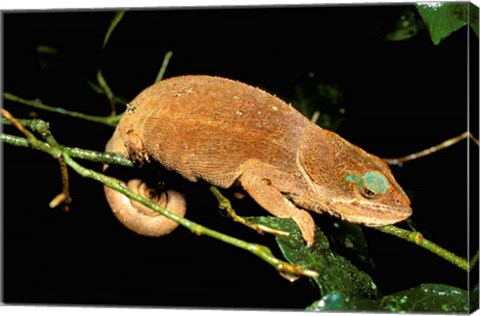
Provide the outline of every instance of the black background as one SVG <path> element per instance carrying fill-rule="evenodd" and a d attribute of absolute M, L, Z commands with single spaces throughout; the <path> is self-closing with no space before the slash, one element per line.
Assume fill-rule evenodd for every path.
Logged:
<path fill-rule="evenodd" d="M 316 82 L 336 85 L 343 92 L 346 117 L 338 131 L 341 136 L 380 157 L 400 156 L 434 145 L 467 130 L 467 37 L 470 30 L 464 27 L 437 46 L 433 45 L 425 31 L 406 41 L 390 43 L 381 39 L 382 31 L 397 20 L 403 6 L 297 7 L 176 10 L 134 10 L 127 13 L 115 31 L 106 49 L 101 49 L 103 38 L 113 16 L 113 11 L 4 13 L 4 51 L 3 70 L 4 90 L 27 99 L 39 99 L 48 104 L 97 115 L 107 115 L 110 109 L 106 98 L 98 95 L 87 86 L 87 80 L 93 81 L 100 66 L 113 92 L 130 99 L 153 82 L 166 51 L 174 52 L 166 77 L 184 74 L 206 74 L 223 76 L 261 87 L 287 100 L 294 97 L 294 84 Z M 124 228 L 110 212 L 99 184 L 70 172 L 73 201 L 70 213 L 48 209 L 48 203 L 61 189 L 57 162 L 43 153 L 7 145 L 3 149 L 3 251 L 4 301 L 8 303 L 79 304 L 302 309 L 320 297 L 314 283 L 304 278 L 292 284 L 280 277 L 275 270 L 255 256 L 208 237 L 199 237 L 182 228 L 161 239 L 142 238 Z M 467 186 L 466 141 L 454 147 L 392 169 L 398 181 L 412 196 L 414 222 L 425 236 L 461 256 L 467 256 Z M 467 289 L 467 273 L 428 252 L 406 242 L 370 229 L 365 229 L 376 268 L 360 267 L 371 275 L 382 293 L 388 294 L 425 283 L 443 283 Z M 276 254 L 280 255 L 272 236 L 260 236 L 221 216 L 216 209 L 216 202 L 204 185 L 189 194 L 189 219 L 226 233 L 270 246 Z M 51 113 L 37 112 L 49 122 L 58 141 L 66 145 L 102 150 L 112 132 L 111 128 Z M 58 65 L 52 69 L 40 70 L 37 45 L 47 45 L 59 49 Z M 18 117 L 26 117 L 32 109 L 6 101 L 4 106 Z M 318 214 L 314 219 L 319 223 L 330 220 Z M 251 213 L 234 202 L 244 216 Z M 85 163 L 89 167 L 100 169 L 99 164 Z M 306 76 L 313 71 L 314 79 Z"/>

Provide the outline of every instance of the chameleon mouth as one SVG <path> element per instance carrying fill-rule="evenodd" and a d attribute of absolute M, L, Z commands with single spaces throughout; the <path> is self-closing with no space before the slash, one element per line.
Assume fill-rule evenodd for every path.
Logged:
<path fill-rule="evenodd" d="M 412 209 L 409 205 L 399 206 L 391 206 L 382 204 L 362 203 L 357 200 L 353 201 L 343 202 L 337 200 L 334 206 L 327 211 L 334 216 L 338 217 L 346 221 L 370 227 L 376 227 L 394 224 L 403 221 L 412 215 Z"/>
<path fill-rule="evenodd" d="M 359 223 L 369 227 L 376 227 L 394 224 L 405 220 L 412 215 L 412 211 L 411 207 L 405 207 L 401 208 L 397 207 L 392 207 L 387 210 L 382 207 L 382 210 L 370 211 L 371 213 L 366 216 L 361 216 L 359 219 Z"/>

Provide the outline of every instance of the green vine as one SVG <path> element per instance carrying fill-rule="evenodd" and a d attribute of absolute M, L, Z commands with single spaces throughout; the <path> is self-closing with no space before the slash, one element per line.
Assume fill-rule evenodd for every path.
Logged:
<path fill-rule="evenodd" d="M 127 167 L 133 167 L 133 163 L 127 158 L 122 155 L 68 147 L 59 145 L 54 147 L 49 146 L 48 143 L 39 140 L 35 138 L 29 140 L 25 138 L 7 134 L 0 134 L 0 141 L 11 145 L 23 147 L 28 147 L 48 153 L 57 159 L 61 154 L 69 156 L 66 161 L 73 161 L 71 157 L 102 163 L 119 165 Z M 439 256 L 449 262 L 466 271 L 470 271 L 473 266 L 478 262 L 478 252 L 472 259 L 470 263 L 466 260 L 424 238 L 421 233 L 405 230 L 391 225 L 375 228 L 384 233 L 389 234 L 408 241 L 417 245 Z M 211 191 L 217 198 L 219 202 L 219 208 L 228 210 L 233 219 L 258 231 L 264 231 L 278 235 L 282 235 L 283 231 L 271 230 L 267 227 L 256 224 L 247 224 L 243 218 L 236 215 L 231 205 L 230 201 L 223 196 L 217 188 L 211 187 Z M 79 165 L 74 162 L 76 165 L 76 171 L 82 175 L 89 177 L 108 185 L 104 180 L 114 178 L 102 178 L 97 175 L 91 176 L 95 171 L 89 170 L 88 172 Z M 35 124 L 42 120 L 19 120 L 21 123 L 31 127 Z M 130 195 L 124 193 L 125 188 L 120 188 L 115 184 L 112 188 L 121 192 L 130 197 Z M 238 244 L 226 241 L 226 242 L 247 250 L 251 247 L 248 246 L 239 246 Z M 154 210 L 162 214 L 167 211 L 157 206 Z M 273 265 L 276 261 L 269 258 L 267 262 Z M 144 204 L 148 207 L 156 204 Z M 268 258 L 262 253 L 261 258 Z M 8 124 L 3 118 L 2 123 Z M 194 224 L 187 224 L 187 228 Z M 222 237 L 217 239 L 225 241 Z M 195 227 L 201 226 L 194 223 Z M 135 194 L 132 191 L 128 194 Z M 143 204 L 142 200 L 137 201 Z M 77 171 L 82 169 L 82 173 Z M 108 181 L 111 185 L 113 182 Z"/>
<path fill-rule="evenodd" d="M 185 218 L 180 217 L 170 212 L 149 200 L 134 193 L 121 184 L 119 180 L 105 175 L 84 167 L 77 163 L 71 156 L 83 159 L 119 164 L 126 166 L 132 166 L 131 162 L 127 163 L 127 158 L 116 155 L 78 149 L 73 150 L 58 144 L 48 129 L 48 124 L 41 120 L 17 120 L 10 115 L 8 111 L 2 109 L 2 114 L 6 120 L 17 127 L 27 138 L 16 137 L 12 135 L 2 134 L 0 139 L 4 142 L 18 146 L 29 147 L 49 154 L 56 159 L 62 157 L 67 165 L 82 176 L 100 182 L 105 185 L 148 207 L 154 211 L 172 220 L 196 234 L 209 236 L 229 244 L 248 251 L 259 257 L 271 265 L 281 273 L 289 275 L 298 275 L 310 277 L 317 276 L 317 272 L 305 269 L 297 265 L 291 264 L 276 258 L 272 253 L 270 249 L 262 245 L 247 242 L 216 231 L 195 223 Z M 31 129 L 40 133 L 48 142 L 44 142 L 38 139 L 31 133 L 24 128 L 27 126 Z M 5 119 L 1 121 L 5 124 Z"/>

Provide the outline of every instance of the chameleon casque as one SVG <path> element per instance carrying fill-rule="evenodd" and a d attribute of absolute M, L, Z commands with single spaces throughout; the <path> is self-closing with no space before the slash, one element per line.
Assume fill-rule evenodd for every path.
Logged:
<path fill-rule="evenodd" d="M 216 77 L 195 75 L 175 77 L 158 82 L 144 90 L 131 102 L 106 147 L 106 151 L 120 153 L 130 158 L 138 165 L 157 163 L 193 182 L 200 180 L 222 188 L 240 186 L 262 207 L 272 215 L 283 218 L 291 218 L 298 226 L 308 246 L 314 242 L 314 222 L 308 210 L 315 213 L 329 213 L 344 220 L 369 226 L 380 226 L 402 221 L 411 215 L 410 200 L 395 180 L 387 164 L 379 158 L 346 141 L 335 133 L 325 130 L 312 123 L 289 104 L 257 88 L 232 80 Z M 106 197 L 115 215 L 127 227 L 140 234 L 150 236 L 160 236 L 170 233 L 178 224 L 131 200 L 120 193 L 105 186 Z M 142 195 L 152 198 L 173 213 L 184 216 L 187 204 L 182 194 L 173 190 L 167 190 L 157 194 L 138 178 L 123 183 L 131 189 Z"/>

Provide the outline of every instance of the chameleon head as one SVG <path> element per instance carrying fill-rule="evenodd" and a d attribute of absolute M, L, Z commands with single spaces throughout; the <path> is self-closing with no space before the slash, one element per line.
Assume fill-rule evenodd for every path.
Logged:
<path fill-rule="evenodd" d="M 303 175 L 306 179 L 310 204 L 308 208 L 320 212 L 326 212 L 350 222 L 371 226 L 381 226 L 395 223 L 407 219 L 412 213 L 409 198 L 394 178 L 387 164 L 381 159 L 368 153 L 333 133 L 324 130 L 320 132 L 315 131 L 316 141 L 306 143 L 301 150 L 300 157 L 300 166 L 303 170 Z M 319 138 L 323 142 L 318 142 Z"/>
<path fill-rule="evenodd" d="M 347 194 L 337 199 L 332 200 L 338 215 L 349 221 L 362 224 L 369 226 L 379 226 L 396 223 L 407 218 L 412 214 L 412 210 L 410 206 L 410 201 L 408 197 L 397 183 L 389 170 L 381 172 L 377 169 L 371 169 L 361 172 L 349 171 L 345 172 L 343 179 Z"/>

